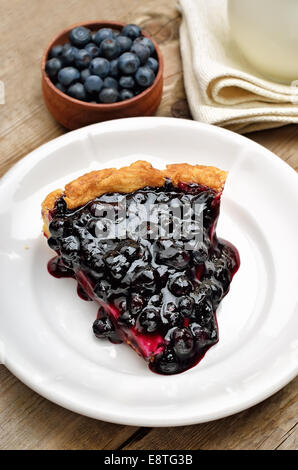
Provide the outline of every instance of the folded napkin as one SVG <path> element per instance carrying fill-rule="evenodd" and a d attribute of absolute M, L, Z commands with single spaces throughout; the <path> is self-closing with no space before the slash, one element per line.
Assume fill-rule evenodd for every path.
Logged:
<path fill-rule="evenodd" d="M 282 126 L 291 123 L 298 123 L 298 87 L 279 84 L 266 79 L 247 63 L 231 39 L 227 15 L 227 0 L 179 0 L 183 18 L 180 33 L 180 40 L 183 65 L 185 87 L 191 112 L 194 119 L 228 128 L 241 133 Z"/>

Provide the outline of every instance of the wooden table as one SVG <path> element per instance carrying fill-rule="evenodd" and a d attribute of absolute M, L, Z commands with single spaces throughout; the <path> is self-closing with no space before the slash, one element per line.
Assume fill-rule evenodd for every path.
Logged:
<path fill-rule="evenodd" d="M 99 1 L 89 0 L 32 0 L 23 3 L 18 0 L 2 0 L 0 8 L 1 57 L 0 80 L 4 81 L 6 93 L 6 105 L 0 105 L 0 175 L 4 174 L 15 162 L 40 145 L 66 132 L 54 121 L 45 108 L 40 89 L 40 61 L 43 50 L 51 37 L 65 27 L 76 22 L 97 19 L 107 19 L 135 22 L 143 26 L 160 43 L 165 59 L 165 78 L 164 97 L 157 115 L 190 118 L 184 91 L 179 50 L 179 27 L 180 17 L 173 0 L 103 0 Z M 0 449 L 188 449 L 298 449 L 297 420 L 297 379 L 275 395 L 253 408 L 224 419 L 204 424 L 179 428 L 141 428 L 116 425 L 98 421 L 75 414 L 49 402 L 32 391 L 15 378 L 4 366 L 0 366 Z M 279 129 L 251 134 L 249 137 L 267 147 L 294 168 L 298 170 L 298 126 L 288 126 Z"/>

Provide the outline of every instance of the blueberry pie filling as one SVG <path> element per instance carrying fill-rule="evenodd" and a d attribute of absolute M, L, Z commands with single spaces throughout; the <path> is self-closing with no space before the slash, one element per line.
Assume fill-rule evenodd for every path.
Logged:
<path fill-rule="evenodd" d="M 137 162 L 130 167 L 92 172 L 67 185 L 64 191 L 58 190 L 50 194 L 43 203 L 44 232 L 48 239 L 48 245 L 58 254 L 48 262 L 48 270 L 55 277 L 73 277 L 78 283 L 78 293 L 82 299 L 96 301 L 99 305 L 97 317 L 93 325 L 93 332 L 97 338 L 107 338 L 114 343 L 126 342 L 147 361 L 151 370 L 161 374 L 173 374 L 183 372 L 198 363 L 209 348 L 218 341 L 218 328 L 216 318 L 216 310 L 220 302 L 229 290 L 231 281 L 239 266 L 239 256 L 237 250 L 229 243 L 216 237 L 216 227 L 220 206 L 220 199 L 226 176 L 225 172 L 211 167 L 184 165 L 168 165 L 165 171 L 154 170 L 147 162 Z"/>

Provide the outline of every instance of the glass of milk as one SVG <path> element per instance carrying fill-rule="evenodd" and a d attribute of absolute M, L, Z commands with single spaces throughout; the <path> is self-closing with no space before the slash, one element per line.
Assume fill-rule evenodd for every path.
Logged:
<path fill-rule="evenodd" d="M 290 83 L 298 79 L 298 0 L 228 0 L 228 15 L 232 37 L 235 41 L 245 57 L 256 70 L 267 78 L 284 83 Z"/>

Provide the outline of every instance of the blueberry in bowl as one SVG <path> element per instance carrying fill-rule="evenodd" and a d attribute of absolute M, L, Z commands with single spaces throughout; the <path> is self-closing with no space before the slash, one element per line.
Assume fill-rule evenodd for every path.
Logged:
<path fill-rule="evenodd" d="M 66 185 L 64 190 L 56 190 L 49 194 L 42 204 L 43 230 L 49 246 L 57 255 L 48 262 L 48 271 L 57 278 L 70 277 L 78 283 L 78 292 L 83 299 L 94 301 L 98 306 L 98 313 L 92 327 L 94 335 L 101 340 L 109 340 L 114 343 L 124 342 L 135 350 L 146 361 L 153 372 L 166 375 L 180 373 L 196 365 L 218 340 L 218 329 L 216 311 L 222 299 L 228 293 L 232 279 L 238 269 L 240 261 L 237 249 L 228 242 L 217 237 L 216 226 L 220 210 L 220 201 L 227 173 L 214 167 L 198 165 L 178 164 L 167 165 L 165 170 L 154 169 L 148 162 L 139 161 L 120 169 L 111 168 L 92 172 L 84 175 Z"/>
<path fill-rule="evenodd" d="M 117 118 L 139 116 L 149 116 L 155 114 L 161 100 L 163 83 L 163 59 L 159 48 L 155 41 L 136 25 L 129 25 L 113 22 L 93 22 L 73 26 L 65 30 L 53 39 L 45 51 L 42 60 L 42 86 L 44 99 L 48 109 L 55 119 L 68 129 L 75 129 L 89 124 Z M 104 82 L 100 88 L 98 80 L 86 80 L 91 76 L 97 76 Z"/>

